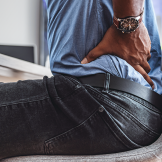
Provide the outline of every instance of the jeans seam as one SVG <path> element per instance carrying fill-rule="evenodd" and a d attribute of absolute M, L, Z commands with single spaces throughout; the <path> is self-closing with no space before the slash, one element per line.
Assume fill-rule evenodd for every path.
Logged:
<path fill-rule="evenodd" d="M 90 118 L 97 115 L 98 109 L 96 109 L 89 117 L 78 125 L 73 128 L 72 128 L 65 132 L 60 134 L 61 135 L 57 135 L 57 136 L 44 141 L 44 150 L 45 154 L 49 154 L 50 150 L 49 148 L 51 144 L 52 145 L 53 142 L 54 144 L 54 141 L 58 141 L 58 140 L 67 138 L 67 136 L 72 134 L 74 132 L 78 130 L 82 130 L 82 128 L 87 121 L 91 119 Z"/>
<path fill-rule="evenodd" d="M 162 113 L 152 109 L 153 108 L 149 108 L 146 104 L 145 106 L 141 101 L 138 101 L 138 99 L 131 97 L 128 93 L 128 95 L 124 93 L 125 94 L 120 94 L 131 99 L 134 101 L 135 101 L 147 108 L 151 111 L 152 111 L 160 116 L 161 122 L 162 120 Z M 152 130 L 151 131 L 158 135 L 157 133 Z M 146 126 L 145 126 L 146 128 L 148 127 Z M 145 100 L 145 102 L 146 102 L 146 101 Z M 152 106 L 152 105 L 151 104 L 151 106 Z M 129 112 L 129 111 L 128 110 L 128 112 Z"/>
<path fill-rule="evenodd" d="M 137 102 L 146 107 L 150 110 L 156 113 L 161 114 L 161 112 L 156 111 L 152 109 L 146 105 L 145 105 L 141 102 L 138 100 L 126 94 L 122 94 L 122 95 L 127 97 Z M 146 100 L 145 102 L 147 102 Z"/>
<path fill-rule="evenodd" d="M 80 89 L 76 89 L 70 94 L 68 94 L 68 96 L 62 98 L 58 97 L 54 98 L 57 100 L 62 100 L 63 101 L 69 98 L 70 97 L 74 96 L 76 94 L 82 93 L 81 92 L 86 90 L 84 89 L 82 89 L 78 88 Z M 80 93 L 78 93 L 78 92 L 79 92 Z"/>
<path fill-rule="evenodd" d="M 76 85 L 79 85 L 77 84 L 81 85 L 81 84 L 78 80 L 73 78 L 74 77 L 69 76 L 65 75 L 67 76 L 64 75 L 63 76 L 68 78 L 70 80 Z"/>
<path fill-rule="evenodd" d="M 127 148 L 132 149 L 138 148 L 142 147 L 142 146 L 135 143 L 130 139 L 129 139 L 125 133 L 120 129 L 113 119 L 111 114 L 105 111 L 108 116 L 108 118 L 107 117 L 105 118 L 110 120 L 109 121 L 109 122 L 106 121 L 103 114 L 101 115 L 100 113 L 100 115 L 102 119 L 114 134 L 118 139 L 119 140 L 124 144 Z M 118 136 L 116 132 L 120 132 L 120 136 Z M 114 131 L 115 127 L 118 131 Z M 110 121 L 114 123 L 112 124 L 110 124 Z M 129 146 L 130 144 L 135 146 Z M 122 138 L 121 140 L 121 136 L 122 134 Z M 128 143 L 129 141 L 129 144 Z"/>
<path fill-rule="evenodd" d="M 38 99 L 27 101 L 28 100 L 22 101 L 20 101 L 7 104 L 0 105 L 0 107 L 3 107 L 12 105 L 16 105 L 22 103 L 22 104 L 25 103 L 29 103 L 37 101 L 46 100 L 44 99 L 49 99 L 49 97 L 45 96 L 43 97 L 45 98 Z"/>
<path fill-rule="evenodd" d="M 68 134 L 72 134 L 75 130 L 82 129 L 81 127 L 86 123 L 84 122 L 87 122 L 91 117 L 95 115 L 98 110 L 98 109 L 94 111 L 88 118 L 78 125 L 73 128 L 72 128 L 69 130 L 59 135 L 57 135 L 57 136 L 45 141 L 45 143 L 52 143 L 52 140 L 55 140 L 56 141 L 60 139 L 60 137 L 61 139 L 63 135 L 66 135 L 62 138 L 67 138 L 65 136 Z"/>
<path fill-rule="evenodd" d="M 118 110 L 122 114 L 123 113 L 131 120 L 137 124 L 141 129 L 143 129 L 145 132 L 148 133 L 148 135 L 155 137 L 153 135 L 150 134 L 150 132 L 156 135 L 156 136 L 159 136 L 160 135 L 152 130 L 150 130 L 151 129 L 146 126 L 147 126 L 142 124 L 138 119 L 135 118 L 133 115 L 130 114 L 131 113 L 123 108 L 123 106 L 119 105 L 117 103 L 114 103 L 112 101 L 107 101 L 106 96 L 105 96 L 104 101 L 103 98 L 100 93 L 98 93 L 97 91 L 96 92 L 91 87 L 89 87 L 94 93 L 91 93 L 92 95 L 94 95 L 95 98 L 99 99 L 100 98 L 102 101 L 111 104 L 112 107 L 114 111 L 115 110 L 116 112 L 117 110 L 113 108 L 114 107 L 114 104 L 118 107 Z M 133 119 L 128 116 L 128 114 L 133 117 L 134 120 L 132 120 Z M 120 109 L 119 108 L 122 108 L 123 109 L 123 111 L 120 111 Z M 94 93 L 98 93 L 98 96 L 95 94 Z M 125 113 L 127 113 L 126 115 Z M 126 112 L 124 113 L 124 112 Z M 149 132 L 148 132 L 149 131 Z"/>
<path fill-rule="evenodd" d="M 125 111 L 120 111 L 118 108 L 118 112 L 122 115 L 124 115 L 121 113 L 124 113 L 126 116 L 128 118 L 135 123 L 137 124 L 135 125 L 137 125 L 149 135 L 149 136 L 153 137 L 156 136 L 154 135 L 159 136 L 159 134 L 155 132 L 143 124 L 132 115 L 130 113 L 131 117 L 130 118 L 128 114 L 127 113 L 126 115 L 127 111 L 124 112 Z M 113 107 L 114 111 L 117 111 L 114 109 Z M 152 134 L 150 134 L 151 131 Z"/>
<path fill-rule="evenodd" d="M 150 136 L 154 137 L 156 134 L 156 136 L 160 135 L 158 134 L 152 130 L 149 129 L 151 128 L 149 128 L 145 125 L 143 124 L 137 119 L 132 115 L 131 114 L 129 111 L 125 110 L 122 106 L 115 103 L 116 107 L 115 109 L 113 106 L 114 103 L 113 103 L 111 108 L 115 111 L 119 113 L 123 116 L 125 115 L 125 116 L 135 123 Z M 119 109 L 123 108 L 122 109 L 122 110 Z M 152 135 L 153 133 L 155 135 Z M 152 134 L 150 134 L 151 132 Z"/>

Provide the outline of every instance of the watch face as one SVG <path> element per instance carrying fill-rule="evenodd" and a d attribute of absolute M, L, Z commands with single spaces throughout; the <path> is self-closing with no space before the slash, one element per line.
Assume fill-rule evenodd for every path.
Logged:
<path fill-rule="evenodd" d="M 134 31 L 138 28 L 139 24 L 138 20 L 137 20 L 134 18 L 126 18 L 128 19 L 121 20 L 120 27 L 121 30 L 126 33 L 129 33 Z"/>

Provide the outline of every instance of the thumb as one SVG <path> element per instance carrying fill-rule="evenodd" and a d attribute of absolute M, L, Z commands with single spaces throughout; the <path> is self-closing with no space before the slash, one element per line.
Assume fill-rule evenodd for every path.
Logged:
<path fill-rule="evenodd" d="M 111 30 L 111 26 L 107 31 L 102 40 L 94 49 L 90 51 L 86 57 L 80 62 L 83 64 L 85 64 L 95 60 L 97 58 L 102 55 L 110 53 L 112 54 L 112 48 L 111 44 L 112 40 L 111 34 L 112 34 Z"/>
<path fill-rule="evenodd" d="M 96 59 L 100 56 L 107 53 L 106 51 L 105 51 L 101 48 L 100 48 L 99 44 L 98 46 L 91 50 L 88 54 L 81 62 L 81 64 L 85 64 L 90 63 L 90 62 L 95 60 Z"/>

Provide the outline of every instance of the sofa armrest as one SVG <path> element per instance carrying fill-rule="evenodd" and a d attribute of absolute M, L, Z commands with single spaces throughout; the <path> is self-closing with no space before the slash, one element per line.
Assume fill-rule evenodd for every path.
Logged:
<path fill-rule="evenodd" d="M 10 82 L 19 80 L 32 79 L 42 79 L 45 75 L 49 77 L 53 76 L 52 75 L 51 70 L 47 68 L 36 64 L 25 61 L 11 57 L 1 54 L 0 55 L 0 82 Z"/>

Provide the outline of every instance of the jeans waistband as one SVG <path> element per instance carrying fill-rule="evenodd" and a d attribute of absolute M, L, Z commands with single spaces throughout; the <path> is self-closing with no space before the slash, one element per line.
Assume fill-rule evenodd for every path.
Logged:
<path fill-rule="evenodd" d="M 88 84 L 94 87 L 103 88 L 103 91 L 101 92 L 108 93 L 109 90 L 116 90 L 129 93 L 130 94 L 134 95 L 143 99 L 151 104 L 157 108 L 162 112 L 162 96 L 155 92 L 138 83 L 125 79 L 118 77 L 112 75 L 108 73 L 98 73 L 100 74 L 88 75 L 90 76 L 77 77 L 78 80 L 83 84 Z"/>

